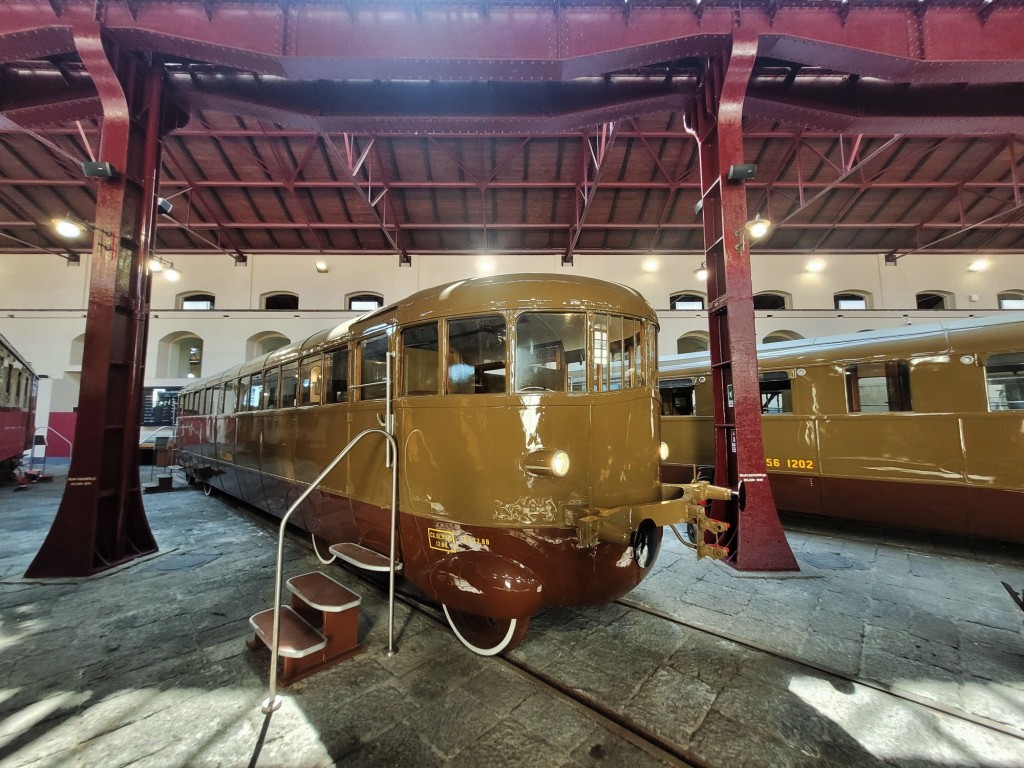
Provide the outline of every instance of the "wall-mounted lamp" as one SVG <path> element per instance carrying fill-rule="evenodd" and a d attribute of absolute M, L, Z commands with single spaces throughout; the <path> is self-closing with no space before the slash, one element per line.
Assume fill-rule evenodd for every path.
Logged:
<path fill-rule="evenodd" d="M 736 231 L 735 235 L 739 238 L 739 242 L 735 245 L 737 250 L 743 250 L 745 243 L 745 239 L 749 238 L 750 242 L 763 238 L 769 231 L 772 225 L 771 221 L 761 217 L 758 212 L 754 218 L 745 223 L 742 229 Z"/>
<path fill-rule="evenodd" d="M 486 275 L 493 274 L 496 270 L 496 264 L 493 258 L 487 256 L 483 256 L 477 260 L 476 269 L 479 274 Z"/>
<path fill-rule="evenodd" d="M 317 272 L 322 274 L 327 272 L 328 274 L 329 268 L 326 262 L 321 260 L 317 260 L 314 265 Z"/>
<path fill-rule="evenodd" d="M 643 273 L 654 273 L 658 271 L 660 267 L 660 263 L 658 259 L 651 257 L 644 260 L 641 266 Z"/>
<path fill-rule="evenodd" d="M 153 253 L 150 258 L 148 264 L 151 273 L 163 273 L 165 279 L 172 282 L 177 282 L 181 277 L 181 273 L 175 268 L 173 263 Z"/>
<path fill-rule="evenodd" d="M 970 263 L 966 269 L 970 272 L 980 272 L 986 270 L 989 266 L 989 261 L 986 259 L 979 259 Z"/>
<path fill-rule="evenodd" d="M 706 263 L 702 261 L 699 267 L 694 270 L 693 273 L 697 280 L 702 281 L 706 281 L 708 277 L 708 271 L 706 267 Z"/>
<path fill-rule="evenodd" d="M 822 272 L 825 268 L 825 262 L 821 259 L 812 259 L 805 264 L 805 270 L 814 273 Z"/>

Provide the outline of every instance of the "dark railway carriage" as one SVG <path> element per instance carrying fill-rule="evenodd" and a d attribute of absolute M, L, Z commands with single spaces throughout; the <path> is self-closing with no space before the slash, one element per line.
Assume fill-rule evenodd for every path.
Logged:
<path fill-rule="evenodd" d="M 34 433 L 34 418 L 38 378 L 31 367 L 4 337 L 0 335 L 0 461 L 5 461 L 21 455 L 25 450 L 31 447 Z"/>
<path fill-rule="evenodd" d="M 778 509 L 896 527 L 1024 543 L 1024 315 L 1018 314 L 764 345 L 757 350 L 767 471 Z M 682 464 L 712 464 L 714 459 L 710 366 L 706 353 L 665 357 L 659 360 L 663 433 L 674 463 L 665 466 L 665 478 L 684 479 L 691 473 Z"/>
<path fill-rule="evenodd" d="M 419 293 L 406 300 L 191 385 L 181 392 L 178 443 L 180 459 L 190 476 L 280 516 L 301 491 L 358 433 L 385 425 L 391 412 L 398 449 L 399 505 L 397 542 L 404 576 L 442 604 L 456 633 L 472 650 L 487 654 L 513 647 L 522 639 L 530 617 L 545 606 L 597 605 L 630 591 L 651 570 L 665 524 L 693 521 L 702 527 L 721 525 L 705 518 L 699 503 L 706 497 L 729 498 L 729 491 L 704 484 L 664 487 L 660 481 L 661 445 L 656 369 L 656 317 L 648 303 L 632 289 L 584 278 L 548 275 L 522 275 L 470 279 Z M 383 462 L 385 440 L 373 436 L 352 451 L 294 515 L 299 525 L 327 543 L 343 544 L 344 558 L 367 567 L 389 550 L 391 476 Z M 702 545 L 697 553 L 723 557 L 724 549 Z"/>

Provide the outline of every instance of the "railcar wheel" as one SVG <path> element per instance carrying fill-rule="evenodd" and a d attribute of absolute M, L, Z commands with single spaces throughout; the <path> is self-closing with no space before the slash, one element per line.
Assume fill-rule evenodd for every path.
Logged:
<path fill-rule="evenodd" d="M 640 568 L 645 568 L 652 564 L 658 554 L 660 543 L 658 536 L 658 528 L 651 519 L 644 519 L 633 535 L 632 541 L 634 560 Z"/>
<path fill-rule="evenodd" d="M 463 612 L 442 605 L 449 624 L 460 641 L 473 652 L 485 656 L 491 656 L 517 647 L 524 638 L 529 626 L 529 618 L 507 619 L 496 619 Z"/>

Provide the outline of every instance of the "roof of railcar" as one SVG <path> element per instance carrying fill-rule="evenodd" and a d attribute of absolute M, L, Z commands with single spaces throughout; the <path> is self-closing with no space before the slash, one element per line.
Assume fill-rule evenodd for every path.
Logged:
<path fill-rule="evenodd" d="M 0 349 L 5 350 L 18 360 L 22 366 L 34 375 L 35 373 L 31 365 L 10 343 L 3 335 L 0 335 Z"/>
<path fill-rule="evenodd" d="M 656 312 L 638 291 L 626 286 L 584 276 L 541 273 L 525 273 L 470 278 L 422 290 L 399 301 L 343 323 L 208 377 L 191 382 L 185 389 L 199 388 L 263 369 L 268 362 L 272 365 L 290 361 L 352 334 L 358 335 L 378 325 L 392 324 L 405 325 L 434 318 L 511 310 L 600 311 L 657 320 Z"/>
<path fill-rule="evenodd" d="M 820 364 L 840 361 L 890 358 L 894 355 L 913 356 L 947 353 L 956 349 L 960 340 L 981 336 L 990 344 L 1003 345 L 1008 349 L 1024 347 L 1024 313 L 1010 314 L 854 333 L 801 339 L 758 345 L 757 352 L 759 364 L 764 368 Z M 663 377 L 707 370 L 710 366 L 707 351 L 659 357 L 659 371 Z"/>

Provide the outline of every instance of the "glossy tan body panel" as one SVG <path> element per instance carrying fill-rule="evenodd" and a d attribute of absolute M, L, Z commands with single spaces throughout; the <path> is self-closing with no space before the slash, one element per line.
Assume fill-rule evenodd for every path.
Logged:
<path fill-rule="evenodd" d="M 766 466 L 779 510 L 1024 543 L 1024 410 L 989 412 L 983 364 L 990 354 L 1024 351 L 1024 318 L 1018 316 L 952 323 L 891 334 L 881 333 L 808 340 L 758 348 L 760 371 L 787 371 L 791 376 L 794 413 L 762 416 Z M 848 364 L 903 359 L 909 363 L 913 411 L 885 413 L 846 413 L 845 369 Z M 696 384 L 696 416 L 663 416 L 663 438 L 670 445 L 672 465 L 665 468 L 665 477 L 687 477 L 683 463 L 709 464 L 713 461 L 712 428 L 706 413 L 711 401 L 706 385 Z M 707 362 L 696 355 L 662 366 L 662 380 L 708 376 Z"/>
<path fill-rule="evenodd" d="M 659 528 L 651 542 L 653 553 L 643 569 L 636 564 L 630 545 L 601 543 L 580 547 L 576 520 L 597 510 L 661 501 L 658 403 L 652 369 L 647 385 L 610 392 L 590 392 L 401 396 L 393 400 L 394 434 L 399 447 L 399 547 L 406 577 L 428 594 L 458 611 L 502 619 L 528 617 L 544 606 L 597 605 L 626 594 L 650 571 L 662 535 Z M 304 486 L 361 431 L 380 428 L 385 418 L 385 400 L 361 401 L 356 388 L 349 403 L 273 409 L 218 417 L 182 416 L 182 459 L 189 472 L 276 515 L 282 515 Z M 427 320 L 503 313 L 511 326 L 520 310 L 608 312 L 644 320 L 654 334 L 655 313 L 634 290 L 584 278 L 543 275 L 475 279 L 419 293 L 402 302 L 251 361 L 188 388 L 192 392 L 217 381 L 231 382 L 264 367 L 292 362 L 305 355 L 387 332 L 397 359 L 391 378 L 400 384 L 405 361 L 398 340 L 401 328 Z M 350 541 L 387 552 L 391 473 L 382 463 L 384 439 L 372 434 L 346 458 L 296 514 L 295 522 L 327 543 Z M 572 460 L 566 477 L 537 476 L 524 471 L 526 457 L 538 450 L 564 450 Z M 647 340 L 644 355 L 653 369 L 653 339 Z M 421 370 L 418 379 L 430 381 L 429 371 Z M 437 381 L 443 380 L 440 354 Z"/>

